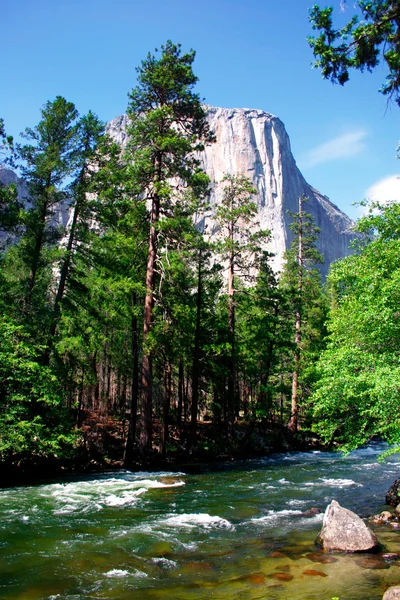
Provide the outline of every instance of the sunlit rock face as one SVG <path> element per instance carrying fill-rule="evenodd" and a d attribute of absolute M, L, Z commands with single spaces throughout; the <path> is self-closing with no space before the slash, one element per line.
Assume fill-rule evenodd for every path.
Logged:
<path fill-rule="evenodd" d="M 210 210 L 206 214 L 204 222 L 211 236 L 218 234 L 212 217 L 213 209 L 221 200 L 223 192 L 222 180 L 225 174 L 245 175 L 251 179 L 258 193 L 254 199 L 258 206 L 257 220 L 261 228 L 270 230 L 271 238 L 266 248 L 275 255 L 271 262 L 276 273 L 282 269 L 284 251 L 289 247 L 292 237 L 289 227 L 291 220 L 288 211 L 296 212 L 298 208 L 298 198 L 303 195 L 309 198 L 303 209 L 312 214 L 316 224 L 321 230 L 318 245 L 325 261 L 321 269 L 322 274 L 326 274 L 330 263 L 349 254 L 349 245 L 354 236 L 351 231 L 353 223 L 340 209 L 307 183 L 298 168 L 291 152 L 289 139 L 282 121 L 274 115 L 256 109 L 231 109 L 212 107 L 207 107 L 209 123 L 216 137 L 216 142 L 206 147 L 200 157 L 205 171 L 211 179 Z M 124 114 L 110 122 L 108 127 L 111 134 L 122 146 L 126 143 L 126 130 L 127 118 Z"/>

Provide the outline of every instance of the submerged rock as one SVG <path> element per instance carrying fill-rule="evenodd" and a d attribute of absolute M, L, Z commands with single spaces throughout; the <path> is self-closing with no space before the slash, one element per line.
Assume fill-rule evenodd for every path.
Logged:
<path fill-rule="evenodd" d="M 395 507 L 400 504 L 400 495 L 399 497 L 400 489 L 400 478 L 399 478 L 395 480 L 395 481 L 389 489 L 387 493 L 385 498 L 386 504 L 391 506 L 395 506 Z"/>
<path fill-rule="evenodd" d="M 275 579 L 281 581 L 289 581 L 293 580 L 293 576 L 291 574 L 284 572 L 280 571 L 282 572 L 273 573 L 268 576 L 270 578 Z"/>
<path fill-rule="evenodd" d="M 315 577 L 328 577 L 328 575 L 324 572 L 312 569 L 307 569 L 303 571 L 303 575 Z"/>
<path fill-rule="evenodd" d="M 400 600 L 400 586 L 395 586 L 390 588 L 385 592 L 385 593 L 382 599 L 383 600 Z"/>
<path fill-rule="evenodd" d="M 311 518 L 319 514 L 321 514 L 322 511 L 318 508 L 313 507 L 309 509 L 308 509 L 302 513 L 302 516 L 307 518 Z"/>
<path fill-rule="evenodd" d="M 305 559 L 306 558 L 314 563 L 329 564 L 339 561 L 337 560 L 339 559 L 332 556 L 329 556 L 321 552 L 312 552 L 314 553 L 309 553 L 305 555 Z"/>
<path fill-rule="evenodd" d="M 353 512 L 345 508 L 341 507 L 337 501 L 333 500 L 327 508 L 325 512 L 322 529 L 317 539 L 317 543 L 321 545 L 325 551 L 356 552 L 364 552 L 372 550 L 378 546 L 378 541 L 375 535 L 365 524 L 360 517 Z"/>
<path fill-rule="evenodd" d="M 390 564 L 382 559 L 382 557 L 367 556 L 357 562 L 361 568 L 374 570 L 377 569 L 386 569 L 390 568 Z"/>

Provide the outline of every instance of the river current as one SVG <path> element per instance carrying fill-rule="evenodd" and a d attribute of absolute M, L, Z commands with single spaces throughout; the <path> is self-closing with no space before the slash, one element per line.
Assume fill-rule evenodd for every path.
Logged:
<path fill-rule="evenodd" d="M 305 516 L 304 512 L 314 507 L 324 510 L 333 498 L 363 517 L 383 511 L 385 492 L 399 473 L 398 457 L 391 457 L 384 463 L 376 462 L 383 445 L 375 444 L 344 457 L 333 453 L 289 453 L 253 460 L 221 464 L 191 472 L 114 472 L 59 481 L 54 483 L 0 490 L 0 599 L 5 600 L 137 600 L 241 599 L 296 600 L 380 600 L 388 585 L 400 584 L 400 561 L 383 555 L 400 551 L 400 532 L 388 526 L 376 527 L 375 531 L 383 547 L 378 555 L 326 555 L 315 546 L 314 541 L 321 527 L 323 515 Z"/>

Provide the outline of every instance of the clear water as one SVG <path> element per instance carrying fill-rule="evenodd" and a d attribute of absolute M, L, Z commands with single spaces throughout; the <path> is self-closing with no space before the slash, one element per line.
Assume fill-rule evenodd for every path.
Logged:
<path fill-rule="evenodd" d="M 328 453 L 292 453 L 232 464 L 222 464 L 199 473 L 133 473 L 124 471 L 61 481 L 51 484 L 0 490 L 0 598 L 4 600 L 169 599 L 177 600 L 210 599 L 331 600 L 334 596 L 344 600 L 378 600 L 389 585 L 400 584 L 400 561 L 384 559 L 381 555 L 326 555 L 315 548 L 314 541 L 321 526 L 322 514 L 308 519 L 302 513 L 313 506 L 322 509 L 334 498 L 363 517 L 383 510 L 385 492 L 400 472 L 397 457 L 379 465 L 376 458 L 383 447 L 376 444 L 345 457 Z M 400 552 L 400 531 L 381 525 L 376 532 L 386 552 Z"/>

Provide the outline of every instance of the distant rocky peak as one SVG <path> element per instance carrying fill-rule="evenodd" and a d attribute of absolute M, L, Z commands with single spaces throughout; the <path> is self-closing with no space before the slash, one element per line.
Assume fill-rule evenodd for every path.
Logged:
<path fill-rule="evenodd" d="M 213 207 L 221 202 L 223 191 L 222 180 L 225 174 L 243 174 L 251 179 L 258 193 L 254 199 L 258 206 L 257 219 L 261 228 L 271 230 L 271 239 L 266 248 L 275 255 L 271 263 L 276 272 L 282 269 L 284 252 L 289 247 L 292 236 L 289 226 L 291 221 L 288 211 L 294 212 L 298 211 L 298 200 L 301 194 L 309 198 L 304 210 L 314 216 L 316 224 L 321 230 L 318 246 L 326 261 L 321 268 L 322 273 L 326 274 L 332 262 L 349 254 L 349 244 L 354 239 L 352 220 L 327 198 L 307 183 L 298 168 L 291 151 L 289 137 L 281 120 L 272 114 L 260 110 L 244 108 L 221 108 L 207 105 L 207 113 L 210 126 L 216 137 L 216 142 L 206 146 L 200 157 L 204 169 L 211 179 L 210 203 L 211 209 L 205 216 L 205 222 L 213 235 L 217 233 L 213 218 Z M 126 144 L 127 115 L 123 115 L 111 121 L 108 125 L 108 132 L 122 145 Z"/>

